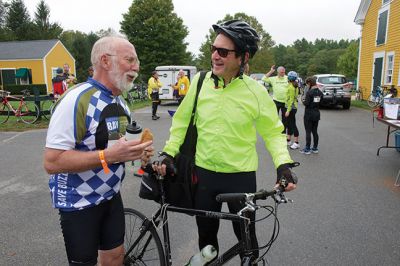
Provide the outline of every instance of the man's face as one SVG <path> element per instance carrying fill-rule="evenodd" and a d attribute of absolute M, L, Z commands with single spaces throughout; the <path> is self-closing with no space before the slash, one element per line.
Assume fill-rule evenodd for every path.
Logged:
<path fill-rule="evenodd" d="M 212 53 L 211 57 L 212 61 L 212 70 L 214 74 L 220 77 L 224 78 L 224 80 L 229 82 L 232 78 L 236 76 L 239 71 L 241 61 L 240 57 L 236 57 L 236 53 L 232 51 L 229 52 L 225 58 L 219 55 L 217 50 Z M 217 48 L 224 48 L 230 50 L 234 50 L 235 46 L 232 40 L 222 34 L 218 34 L 214 41 L 213 46 Z"/>
<path fill-rule="evenodd" d="M 64 73 L 69 73 L 69 65 L 68 64 L 64 64 L 63 69 Z"/>
<path fill-rule="evenodd" d="M 280 67 L 277 69 L 278 75 L 278 76 L 283 77 L 285 74 L 285 68 L 284 67 Z"/>
<path fill-rule="evenodd" d="M 109 73 L 109 77 L 113 85 L 121 92 L 130 90 L 133 86 L 133 81 L 137 78 L 139 69 L 139 64 L 136 52 L 132 44 L 128 42 L 124 42 L 119 45 L 115 52 L 115 56 L 112 56 L 112 68 Z"/>

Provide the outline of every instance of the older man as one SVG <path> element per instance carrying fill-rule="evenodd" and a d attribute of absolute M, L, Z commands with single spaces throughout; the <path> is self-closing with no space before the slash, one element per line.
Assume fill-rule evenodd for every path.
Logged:
<path fill-rule="evenodd" d="M 47 135 L 44 157 L 44 167 L 51 176 L 49 183 L 53 206 L 59 210 L 60 219 L 67 255 L 70 265 L 96 265 L 98 254 L 101 265 L 122 265 L 124 251 L 123 247 L 124 237 L 124 216 L 122 200 L 120 193 L 121 183 L 125 175 L 125 162 L 141 159 L 147 162 L 149 156 L 153 154 L 152 142 L 141 143 L 137 140 L 126 140 L 121 136 L 125 133 L 126 125 L 131 122 L 130 110 L 120 95 L 123 91 L 131 88 L 139 70 L 139 61 L 134 46 L 127 40 L 120 36 L 111 36 L 101 38 L 94 44 L 91 55 L 91 60 L 94 67 L 94 75 L 85 82 L 80 84 L 73 90 L 67 91 L 58 103 L 51 119 Z M 121 137 L 115 142 L 115 136 Z"/>
<path fill-rule="evenodd" d="M 189 80 L 185 74 L 185 73 L 182 68 L 178 73 L 178 81 L 176 85 L 174 87 L 175 90 L 178 90 L 179 99 L 179 103 L 181 102 L 186 95 L 190 85 L 190 81 Z"/>
<path fill-rule="evenodd" d="M 233 20 L 217 25 L 212 26 L 217 35 L 211 47 L 212 71 L 206 74 L 198 99 L 196 114 L 196 125 L 198 132 L 195 160 L 195 168 L 198 185 L 195 200 L 195 207 L 202 210 L 221 211 L 221 204 L 214 199 L 218 193 L 250 193 L 256 191 L 256 172 L 258 164 L 258 158 L 256 149 L 257 131 L 264 140 L 266 147 L 270 153 L 278 173 L 278 180 L 285 176 L 289 182 L 288 190 L 294 190 L 296 182 L 291 173 L 292 162 L 286 146 L 285 137 L 281 132 L 283 127 L 276 113 L 275 105 L 263 86 L 243 73 L 246 63 L 257 51 L 259 38 L 255 30 L 245 22 L 237 20 Z M 164 157 L 161 165 L 156 170 L 165 176 L 167 168 L 173 167 L 173 158 L 179 151 L 179 147 L 183 143 L 192 112 L 199 74 L 194 79 L 187 95 L 173 117 L 170 137 L 163 150 Z M 210 244 L 219 250 L 218 237 L 219 219 L 196 217 L 200 249 Z M 254 222 L 249 229 L 254 250 L 253 259 L 258 256 L 256 236 Z M 229 212 L 236 213 L 244 206 L 240 204 L 228 204 Z M 241 240 L 240 226 L 234 222 L 233 227 L 237 238 Z M 250 217 L 253 222 L 255 218 L 254 212 Z"/>

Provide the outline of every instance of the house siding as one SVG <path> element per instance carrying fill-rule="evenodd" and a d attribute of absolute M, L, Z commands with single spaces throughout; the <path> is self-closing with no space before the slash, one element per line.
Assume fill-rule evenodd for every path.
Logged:
<path fill-rule="evenodd" d="M 51 81 L 53 77 L 52 74 L 52 69 L 55 68 L 60 67 L 62 68 L 65 63 L 69 64 L 69 65 L 71 69 L 71 73 L 74 74 L 75 64 L 74 58 L 72 57 L 66 49 L 61 43 L 62 42 L 58 42 L 49 53 L 45 58 L 47 77 L 47 88 L 48 92 L 52 92 L 52 83 Z"/>
<path fill-rule="evenodd" d="M 382 84 L 384 84 L 386 69 L 386 56 L 388 52 L 394 52 L 394 66 L 392 80 L 393 85 L 398 86 L 399 82 L 400 52 L 400 0 L 394 0 L 390 2 L 389 12 L 386 42 L 384 44 L 377 46 L 376 41 L 377 31 L 379 12 L 382 7 L 382 0 L 372 0 L 370 6 L 366 15 L 362 31 L 359 78 L 359 86 L 363 91 L 363 96 L 365 100 L 371 92 L 373 83 L 374 53 L 381 52 L 385 54 L 383 61 L 383 67 Z"/>
<path fill-rule="evenodd" d="M 32 83 L 35 84 L 43 84 L 45 83 L 44 78 L 44 71 L 42 65 L 43 60 L 1 60 L 0 63 L 0 69 L 3 68 L 16 68 L 14 69 L 22 68 L 26 68 L 31 69 L 32 77 Z"/>

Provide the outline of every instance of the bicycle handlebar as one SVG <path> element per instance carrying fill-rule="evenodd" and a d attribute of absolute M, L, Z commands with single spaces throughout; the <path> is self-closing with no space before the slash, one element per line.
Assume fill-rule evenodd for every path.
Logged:
<path fill-rule="evenodd" d="M 254 193 L 226 193 L 220 194 L 216 196 L 216 201 L 219 202 L 237 202 L 242 201 L 246 202 L 248 201 L 261 199 L 265 199 L 277 193 L 279 191 L 275 189 L 276 190 L 268 191 L 264 189 Z"/>

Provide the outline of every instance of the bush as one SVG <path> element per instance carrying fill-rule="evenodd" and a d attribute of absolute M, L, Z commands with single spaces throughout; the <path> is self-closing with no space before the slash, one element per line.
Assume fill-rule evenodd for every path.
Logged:
<path fill-rule="evenodd" d="M 31 93 L 33 95 L 39 95 L 37 94 L 43 95 L 47 95 L 47 89 L 46 84 L 31 84 L 23 85 L 9 84 L 5 84 L 4 86 L 3 84 L 4 90 L 12 92 L 11 93 L 11 95 L 22 95 L 21 91 L 24 90 L 28 89 Z"/>

